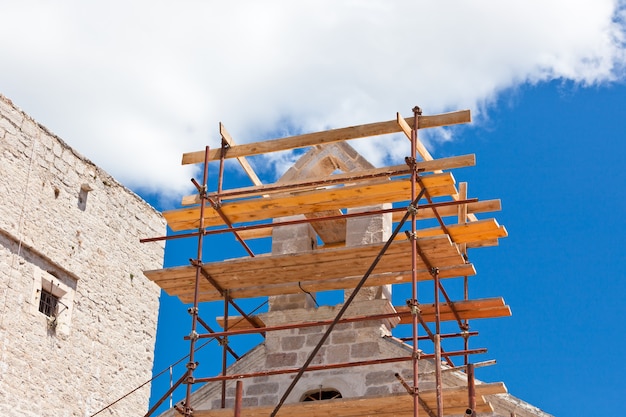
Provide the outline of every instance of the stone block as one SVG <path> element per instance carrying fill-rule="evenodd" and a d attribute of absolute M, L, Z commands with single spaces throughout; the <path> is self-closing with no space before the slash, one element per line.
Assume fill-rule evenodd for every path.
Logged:
<path fill-rule="evenodd" d="M 266 368 L 270 369 L 287 367 L 296 365 L 297 353 L 291 352 L 289 353 L 278 353 L 268 354 L 266 358 Z"/>
<path fill-rule="evenodd" d="M 305 336 L 289 336 L 281 338 L 281 350 L 286 351 L 290 351 L 297 350 L 301 349 L 304 345 L 305 341 Z"/>
<path fill-rule="evenodd" d="M 376 396 L 385 395 L 390 393 L 390 389 L 389 386 L 377 386 L 375 387 L 368 387 L 365 393 L 365 396 Z"/>
<path fill-rule="evenodd" d="M 390 371 L 376 371 L 367 373 L 365 377 L 365 382 L 366 386 L 383 385 L 394 383 L 397 380 L 394 372 L 389 370 Z"/>
<path fill-rule="evenodd" d="M 261 406 L 270 406 L 275 405 L 278 403 L 279 399 L 278 395 L 264 395 L 258 398 L 258 405 Z"/>
<path fill-rule="evenodd" d="M 356 331 L 352 330 L 346 331 L 332 331 L 330 337 L 332 345 L 352 343 L 356 342 L 357 338 Z"/>
<path fill-rule="evenodd" d="M 346 345 L 332 345 L 327 347 L 326 352 L 327 363 L 339 363 L 348 362 L 350 359 L 350 347 Z"/>
<path fill-rule="evenodd" d="M 377 342 L 362 342 L 351 345 L 350 350 L 350 358 L 356 359 L 373 358 L 379 354 L 379 348 Z"/>
<path fill-rule="evenodd" d="M 245 391 L 245 396 L 255 396 L 278 393 L 279 385 L 280 384 L 276 383 L 265 382 L 267 383 L 261 383 L 248 386 Z"/>

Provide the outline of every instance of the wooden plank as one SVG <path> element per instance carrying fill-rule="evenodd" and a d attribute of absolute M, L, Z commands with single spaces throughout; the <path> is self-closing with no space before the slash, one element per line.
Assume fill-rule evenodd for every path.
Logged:
<path fill-rule="evenodd" d="M 232 298 L 240 298 L 299 293 L 304 289 L 308 291 L 323 291 L 354 288 L 379 252 L 384 243 L 380 243 L 358 247 L 345 247 L 291 254 L 236 259 L 204 264 L 202 269 L 224 289 L 228 289 Z M 432 264 L 440 268 L 440 277 L 447 278 L 476 274 L 473 265 L 465 263 L 455 244 L 451 243 L 446 234 L 432 237 L 427 237 L 420 240 L 422 249 Z M 411 280 L 410 242 L 406 240 L 393 242 L 366 283 L 366 287 L 406 282 Z M 191 301 L 195 280 L 195 270 L 191 265 L 145 272 L 144 274 L 171 295 L 179 296 L 183 302 Z M 220 295 L 205 279 L 200 282 L 200 301 L 211 301 L 221 299 Z M 433 279 L 425 263 L 418 261 L 418 280 Z"/>
<path fill-rule="evenodd" d="M 466 204 L 468 213 L 478 213 L 495 212 L 501 210 L 501 202 L 498 198 L 493 200 L 487 200 L 469 203 Z M 436 209 L 438 214 L 443 218 L 448 217 L 457 216 L 458 205 L 452 205 L 450 206 L 443 206 Z M 416 216 L 417 220 L 422 220 L 435 218 L 434 210 L 430 208 L 418 208 L 418 212 Z M 396 222 L 400 220 L 405 213 L 403 212 L 393 213 L 393 221 Z"/>
<path fill-rule="evenodd" d="M 347 219 L 342 218 L 332 220 L 318 221 L 310 223 L 311 226 L 325 245 L 336 245 L 345 243 L 346 235 Z M 343 215 L 340 210 L 333 210 L 316 213 L 311 213 L 305 214 L 306 219 Z"/>
<path fill-rule="evenodd" d="M 390 177 L 402 175 L 406 175 L 408 168 L 406 165 L 397 165 L 395 166 L 385 167 L 340 174 L 335 174 L 325 179 L 288 182 L 283 183 L 239 188 L 224 191 L 218 195 L 218 193 L 208 193 L 209 197 L 218 197 L 223 201 L 234 199 L 248 198 L 263 195 L 280 194 L 284 194 L 287 188 L 289 192 L 296 192 L 319 189 L 321 183 L 333 185 L 346 183 L 355 184 L 371 181 L 372 175 L 381 175 L 388 174 Z M 422 172 L 433 172 L 439 170 L 459 168 L 471 166 L 475 166 L 475 154 L 465 155 L 438 159 L 431 161 L 421 161 L 417 162 L 417 168 Z M 198 194 L 183 197 L 182 202 L 183 206 L 188 205 L 199 204 L 200 202 Z"/>
<path fill-rule="evenodd" d="M 329 274 L 328 278 L 341 278 L 344 269 L 350 270 L 349 276 L 359 272 L 351 268 L 360 267 L 364 273 L 385 243 L 378 243 L 357 247 L 347 247 L 289 254 L 240 258 L 204 264 L 203 269 L 215 279 L 219 281 L 241 281 L 245 285 L 255 285 L 282 282 L 296 282 L 322 274 Z M 435 261 L 452 258 L 461 263 L 463 258 L 446 235 L 421 239 L 422 250 Z M 382 268 L 385 272 L 402 271 L 410 268 L 410 242 L 406 240 L 393 242 L 380 260 L 379 265 L 391 264 L 389 269 Z M 171 281 L 176 283 L 182 278 L 194 278 L 194 268 L 190 266 L 177 267 L 144 272 L 149 279 L 157 281 Z M 225 288 L 232 288 L 232 285 L 225 284 Z"/>
<path fill-rule="evenodd" d="M 488 247 L 498 246 L 499 245 L 499 241 L 496 237 L 496 239 L 488 239 L 482 240 L 478 242 L 471 242 L 466 244 L 468 249 L 469 248 L 473 248 Z"/>
<path fill-rule="evenodd" d="M 509 306 L 505 305 L 503 298 L 498 297 L 494 298 L 456 301 L 453 304 L 461 319 L 469 319 L 490 318 L 507 317 L 511 316 L 511 311 Z M 258 316 L 251 316 L 257 326 L 254 326 L 247 320 L 240 316 L 229 316 L 229 329 L 246 329 L 266 326 Z M 420 307 L 422 318 L 427 322 L 435 322 L 435 308 L 434 304 L 421 304 Z M 450 306 L 446 303 L 440 304 L 440 313 L 441 321 L 454 321 L 455 317 Z M 412 316 L 401 317 L 399 324 L 412 324 Z M 398 306 L 394 308 L 400 313 L 407 313 L 411 310 L 406 306 Z M 216 317 L 217 324 L 224 328 L 224 317 Z"/>
<path fill-rule="evenodd" d="M 396 119 L 385 122 L 381 122 L 335 129 L 260 142 L 250 143 L 231 147 L 225 157 L 234 158 L 244 156 L 249 156 L 292 149 L 297 149 L 322 144 L 394 133 L 401 131 Z M 450 113 L 428 116 L 419 116 L 419 128 L 430 128 L 471 122 L 470 110 L 464 110 Z M 192 164 L 204 162 L 205 151 L 197 151 L 183 154 L 182 164 Z M 221 149 L 215 149 L 209 151 L 209 160 L 220 160 Z M 405 119 L 410 127 L 413 123 L 413 117 Z"/>
<path fill-rule="evenodd" d="M 248 316 L 249 320 L 241 316 L 228 316 L 228 330 L 238 330 L 265 327 L 266 325 L 259 316 Z M 220 327 L 224 328 L 224 316 L 220 316 L 215 318 Z"/>
<path fill-rule="evenodd" d="M 466 204 L 468 213 L 480 213 L 501 211 L 501 203 L 499 199 L 474 202 Z M 238 232 L 241 237 L 247 240 L 252 239 L 271 237 L 273 226 L 269 224 L 266 228 L 258 229 L 246 230 Z M 436 209 L 441 218 L 457 216 L 457 206 L 443 206 Z M 433 209 L 427 208 L 420 208 L 415 219 L 422 220 L 435 218 Z M 401 211 L 392 213 L 393 222 L 399 222 L 404 215 L 406 211 Z M 497 239 L 483 246 L 498 246 Z M 473 247 L 480 247 L 478 246 L 470 246 Z"/>
<path fill-rule="evenodd" d="M 416 152 L 421 156 L 423 160 L 428 161 L 433 160 L 433 157 L 421 141 L 417 137 L 415 145 L 416 147 Z M 409 140 L 412 140 L 412 128 L 400 114 L 401 113 L 397 113 L 397 117 L 396 119 L 398 124 Z M 418 121 L 419 124 L 419 118 Z"/>
<path fill-rule="evenodd" d="M 391 180 L 381 179 L 364 184 L 312 191 L 306 191 L 295 195 L 281 196 L 226 202 L 221 206 L 221 210 L 232 223 L 251 222 L 295 215 L 347 208 L 368 206 L 382 203 L 406 201 L 410 198 L 410 179 L 399 179 Z M 162 213 L 173 231 L 197 229 L 199 225 L 200 207 L 192 207 L 169 211 Z M 423 177 L 423 183 L 427 188 L 432 196 L 442 196 L 456 193 L 452 173 L 435 174 Z M 223 221 L 219 214 L 211 207 L 207 206 L 205 210 L 204 227 L 222 225 Z"/>
<path fill-rule="evenodd" d="M 245 157 L 241 156 L 236 158 L 240 164 L 255 186 L 259 186 L 263 184 L 257 175 L 254 170 Z M 236 145 L 232 137 L 220 121 L 219 126 L 220 134 L 223 139 L 231 148 Z M 228 154 L 228 151 L 225 153 Z"/>
<path fill-rule="evenodd" d="M 504 304 L 504 300 L 501 298 L 495 298 L 457 301 L 453 303 L 455 308 L 461 319 L 497 318 L 511 316 L 510 307 Z M 420 308 L 423 319 L 428 322 L 435 322 L 435 308 L 434 304 L 421 304 Z M 445 302 L 440 305 L 440 316 L 442 321 L 448 321 L 455 320 L 455 317 L 450 306 Z M 409 316 L 405 316 L 400 319 L 400 324 L 411 324 L 413 319 Z M 405 306 L 399 306 L 395 308 L 399 312 L 408 312 L 409 308 Z"/>
<path fill-rule="evenodd" d="M 391 395 L 371 397 L 345 398 L 321 401 L 314 401 L 284 404 L 277 415 L 282 416 L 329 417 L 359 417 L 388 416 L 409 417 L 413 416 L 413 398 L 406 394 L 391 394 Z M 456 415 L 463 415 L 467 406 L 467 387 L 462 387 L 443 388 L 442 392 L 443 402 L 443 412 L 445 416 Z M 493 407 L 485 400 L 484 395 L 502 394 L 507 392 L 506 387 L 501 382 L 492 384 L 476 384 L 476 412 L 485 413 L 493 411 Z M 241 409 L 241 417 L 265 417 L 271 414 L 275 406 L 267 406 L 245 407 Z M 202 410 L 194 410 L 194 417 L 232 417 L 233 409 L 224 409 Z M 420 390 L 420 397 L 431 410 L 436 409 L 436 390 Z M 420 414 L 426 411 L 420 408 Z"/>
<path fill-rule="evenodd" d="M 505 237 L 508 235 L 505 228 L 499 225 L 494 218 L 461 224 L 457 224 L 445 225 L 453 242 L 458 243 L 470 243 L 479 242 L 483 240 L 490 240 Z M 433 228 L 417 230 L 417 237 L 435 236 L 442 233 L 441 227 L 435 227 Z"/>

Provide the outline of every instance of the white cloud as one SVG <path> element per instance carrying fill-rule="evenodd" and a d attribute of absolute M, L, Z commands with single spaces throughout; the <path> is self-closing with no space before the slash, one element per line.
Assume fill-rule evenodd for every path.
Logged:
<path fill-rule="evenodd" d="M 76 0 L 57 3 L 18 1 L 3 3 L 3 23 L 0 27 L 0 91 L 77 149 L 131 187 L 178 195 L 188 190 L 192 170 L 179 166 L 181 153 L 218 145 L 217 121 L 222 121 L 240 144 L 284 134 L 393 119 L 397 110 L 408 116 L 416 103 L 428 114 L 471 107 L 475 116 L 502 91 L 523 84 L 564 78 L 586 86 L 624 78 L 624 4 L 609 0 L 549 1 L 363 1 L 245 2 L 184 1 L 84 2 Z M 382 149 L 372 144 L 359 146 L 375 164 L 398 155 L 386 153 L 390 142 L 406 140 L 397 135 Z M 432 140 L 450 140 L 449 131 Z"/>

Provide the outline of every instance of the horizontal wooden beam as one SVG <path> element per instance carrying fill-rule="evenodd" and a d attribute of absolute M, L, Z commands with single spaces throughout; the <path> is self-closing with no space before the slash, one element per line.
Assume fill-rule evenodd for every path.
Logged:
<path fill-rule="evenodd" d="M 453 302 L 454 311 L 448 303 L 440 304 L 440 321 L 452 321 L 456 319 L 454 312 L 455 310 L 462 320 L 469 319 L 490 318 L 507 317 L 511 316 L 511 311 L 509 306 L 505 304 L 503 298 L 498 297 L 494 298 L 457 301 Z M 435 322 L 435 304 L 420 304 L 420 313 L 425 322 Z M 412 316 L 406 315 L 400 318 L 400 324 L 412 324 Z M 395 309 L 401 313 L 411 312 L 408 306 L 399 306 Z"/>
<path fill-rule="evenodd" d="M 256 155 L 286 150 L 303 148 L 311 146 L 341 141 L 382 135 L 400 132 L 402 131 L 396 119 L 390 121 L 374 123 L 305 134 L 284 138 L 238 145 L 228 148 L 225 158 L 233 158 Z M 420 129 L 467 123 L 471 122 L 470 110 L 464 110 L 444 114 L 428 116 L 420 116 L 418 121 Z M 205 151 L 197 151 L 183 154 L 182 165 L 204 162 Z M 209 160 L 219 160 L 221 155 L 221 149 L 214 149 L 209 151 Z M 413 124 L 413 117 L 405 119 L 410 128 Z"/>
<path fill-rule="evenodd" d="M 312 292 L 354 288 L 384 244 L 380 243 L 356 247 L 347 247 L 290 254 L 235 259 L 212 263 L 203 264 L 202 269 L 210 277 L 233 298 L 246 298 L 285 294 L 300 293 L 304 290 Z M 475 271 L 472 265 L 467 263 L 446 234 L 420 239 L 421 250 L 432 264 L 440 268 L 440 278 L 449 278 L 474 275 Z M 366 286 L 377 286 L 411 281 L 411 258 L 406 256 L 410 249 L 410 241 L 405 240 L 392 243 L 367 281 Z M 156 283 L 169 294 L 177 296 L 185 303 L 192 299 L 195 286 L 195 269 L 192 265 L 144 272 L 147 277 Z M 200 285 L 199 300 L 208 301 L 221 299 L 221 295 L 208 282 L 202 281 Z M 417 268 L 418 280 L 432 280 L 429 268 L 418 258 Z"/>
<path fill-rule="evenodd" d="M 510 306 L 506 306 L 502 297 L 495 298 L 455 301 L 453 304 L 461 319 L 497 318 L 511 316 Z M 258 315 L 249 317 L 254 324 L 240 316 L 228 316 L 228 323 L 229 330 L 238 330 L 265 327 L 266 325 Z M 425 322 L 435 322 L 435 308 L 434 304 L 420 304 L 420 311 L 422 318 Z M 447 303 L 440 304 L 440 321 L 452 321 L 456 320 L 452 310 Z M 400 318 L 400 324 L 411 324 L 412 320 L 409 307 L 405 306 L 399 306 L 395 308 L 397 312 L 403 314 Z M 219 326 L 224 327 L 224 317 L 220 316 L 215 318 Z"/>
<path fill-rule="evenodd" d="M 275 195 L 271 197 L 242 200 L 228 201 L 221 206 L 220 210 L 233 224 L 271 219 L 299 214 L 305 214 L 323 211 L 374 205 L 383 202 L 397 202 L 410 200 L 410 182 L 408 178 L 399 178 L 393 181 L 383 178 L 363 184 L 349 185 L 341 187 L 310 191 L 306 191 L 293 195 Z M 163 212 L 170 228 L 174 231 L 197 229 L 199 225 L 200 215 L 200 206 L 195 206 Z M 442 174 L 435 174 L 422 177 L 422 183 L 428 190 L 431 196 L 448 196 L 457 193 L 452 173 L 446 172 Z M 211 227 L 225 224 L 223 219 L 215 209 L 207 205 L 204 211 L 204 227 Z"/>
<path fill-rule="evenodd" d="M 374 178 L 391 177 L 406 175 L 410 172 L 406 165 L 392 166 L 332 175 L 323 179 L 290 182 L 244 187 L 222 191 L 222 193 L 208 193 L 208 196 L 218 198 L 222 201 L 259 196 L 264 196 L 278 193 L 299 192 L 318 189 L 322 187 L 347 183 L 356 184 L 370 181 Z M 464 155 L 417 162 L 416 167 L 420 173 L 474 166 L 477 162 L 474 154 Z M 195 194 L 183 197 L 182 202 L 183 206 L 196 204 L 200 203 L 199 195 Z"/>
<path fill-rule="evenodd" d="M 501 210 L 501 202 L 498 198 L 493 200 L 488 200 L 475 202 L 466 204 L 467 208 L 467 212 L 472 214 L 479 213 L 495 212 Z M 238 234 L 244 239 L 252 239 L 263 238 L 271 236 L 273 227 L 269 223 L 267 227 L 255 229 L 238 231 Z M 457 206 L 442 206 L 437 208 L 437 212 L 442 218 L 456 216 L 457 214 Z M 422 208 L 417 211 L 416 219 L 419 220 L 431 219 L 436 217 L 433 208 Z M 401 211 L 392 213 L 393 222 L 398 222 L 404 215 L 406 211 Z M 497 239 L 495 243 L 497 246 Z"/>

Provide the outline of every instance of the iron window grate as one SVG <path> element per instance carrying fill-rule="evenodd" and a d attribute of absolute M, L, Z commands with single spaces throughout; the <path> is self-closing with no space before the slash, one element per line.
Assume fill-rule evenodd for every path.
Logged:
<path fill-rule="evenodd" d="M 42 288 L 40 296 L 39 311 L 49 317 L 55 317 L 57 313 L 57 310 L 59 302 L 59 298 L 53 294 L 43 289 Z"/>

